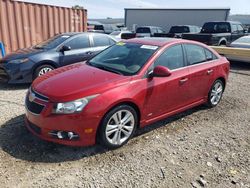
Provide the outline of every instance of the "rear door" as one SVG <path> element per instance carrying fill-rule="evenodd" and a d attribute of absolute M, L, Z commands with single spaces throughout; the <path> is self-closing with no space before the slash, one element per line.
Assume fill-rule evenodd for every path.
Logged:
<path fill-rule="evenodd" d="M 88 59 L 90 55 L 88 53 L 90 50 L 90 43 L 88 35 L 82 35 L 75 37 L 67 42 L 63 45 L 71 47 L 71 50 L 62 52 L 60 52 L 61 54 L 60 61 L 60 65 L 63 66 L 78 62 L 83 61 Z"/>
<path fill-rule="evenodd" d="M 145 80 L 147 85 L 147 95 L 145 98 L 145 106 L 144 115 L 149 119 L 168 113 L 172 112 L 188 104 L 188 100 L 189 96 L 188 94 L 189 86 L 189 73 L 184 58 L 182 45 L 176 45 L 166 49 L 154 63 L 154 67 L 159 65 L 164 66 L 170 69 L 172 73 L 169 77 L 153 77 L 155 78 Z"/>
<path fill-rule="evenodd" d="M 105 49 L 111 45 L 112 45 L 116 43 L 116 41 L 105 35 L 100 35 L 96 34 L 94 35 L 90 35 L 91 45 L 92 43 L 91 53 L 90 51 L 91 56 L 94 56 L 95 55 L 101 51 Z"/>
<path fill-rule="evenodd" d="M 205 48 L 199 45 L 193 44 L 187 44 L 183 45 L 185 46 L 186 57 L 188 64 L 190 76 L 189 80 L 190 84 L 190 87 L 188 92 L 189 94 L 189 101 L 192 103 L 197 102 L 203 99 L 207 96 L 210 88 L 214 80 L 215 64 L 215 62 L 217 58 L 212 52 Z"/>

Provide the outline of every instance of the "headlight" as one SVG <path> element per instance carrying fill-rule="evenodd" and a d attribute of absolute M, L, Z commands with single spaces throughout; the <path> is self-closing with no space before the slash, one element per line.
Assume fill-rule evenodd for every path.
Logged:
<path fill-rule="evenodd" d="M 99 95 L 100 94 L 96 94 L 96 95 L 89 96 L 84 98 L 69 102 L 63 103 L 58 103 L 54 106 L 53 113 L 56 114 L 70 114 L 77 113 L 81 112 L 84 108 L 91 100 Z"/>
<path fill-rule="evenodd" d="M 23 58 L 25 59 L 18 59 L 10 61 L 10 63 L 24 63 L 29 61 L 29 59 L 27 58 Z"/>

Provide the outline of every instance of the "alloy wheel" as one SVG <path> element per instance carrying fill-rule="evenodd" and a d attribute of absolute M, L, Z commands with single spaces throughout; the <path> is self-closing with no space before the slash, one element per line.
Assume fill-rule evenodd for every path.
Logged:
<path fill-rule="evenodd" d="M 223 86 L 221 82 L 216 82 L 213 87 L 211 91 L 210 100 L 211 104 L 215 106 L 216 105 L 218 104 L 222 96 L 223 90 Z"/>
<path fill-rule="evenodd" d="M 135 125 L 135 118 L 133 114 L 130 111 L 126 110 L 119 110 L 112 115 L 108 121 L 105 132 L 106 138 L 109 143 L 115 145 L 120 145 L 127 141 L 129 139 L 133 132 Z"/>
<path fill-rule="evenodd" d="M 44 75 L 44 74 L 53 70 L 53 69 L 49 67 L 45 67 L 43 68 L 39 71 L 38 76 Z"/>

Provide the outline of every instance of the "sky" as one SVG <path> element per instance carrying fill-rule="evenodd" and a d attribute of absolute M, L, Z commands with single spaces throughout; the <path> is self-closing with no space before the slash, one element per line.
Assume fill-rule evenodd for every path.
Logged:
<path fill-rule="evenodd" d="M 124 18 L 124 8 L 231 8 L 231 14 L 250 14 L 250 0 L 191 0 L 18 0 L 21 1 L 32 2 L 37 3 L 55 5 L 60 6 L 71 7 L 75 5 L 83 6 L 84 8 L 88 10 L 88 18 L 105 18 L 109 17 L 114 18 Z"/>

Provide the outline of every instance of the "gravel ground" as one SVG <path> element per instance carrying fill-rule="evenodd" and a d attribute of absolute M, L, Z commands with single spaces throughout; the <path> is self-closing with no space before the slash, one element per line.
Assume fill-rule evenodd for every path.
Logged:
<path fill-rule="evenodd" d="M 222 101 L 216 108 L 210 109 L 200 106 L 173 117 L 161 121 L 139 131 L 136 137 L 123 147 L 112 151 L 106 150 L 99 146 L 95 146 L 87 148 L 80 148 L 68 147 L 43 141 L 30 134 L 24 126 L 24 98 L 28 85 L 14 86 L 0 85 L 0 187 L 118 187 L 217 187 L 221 188 L 232 187 L 250 187 L 250 69 L 249 65 L 240 66 L 233 64 L 228 84 Z"/>

